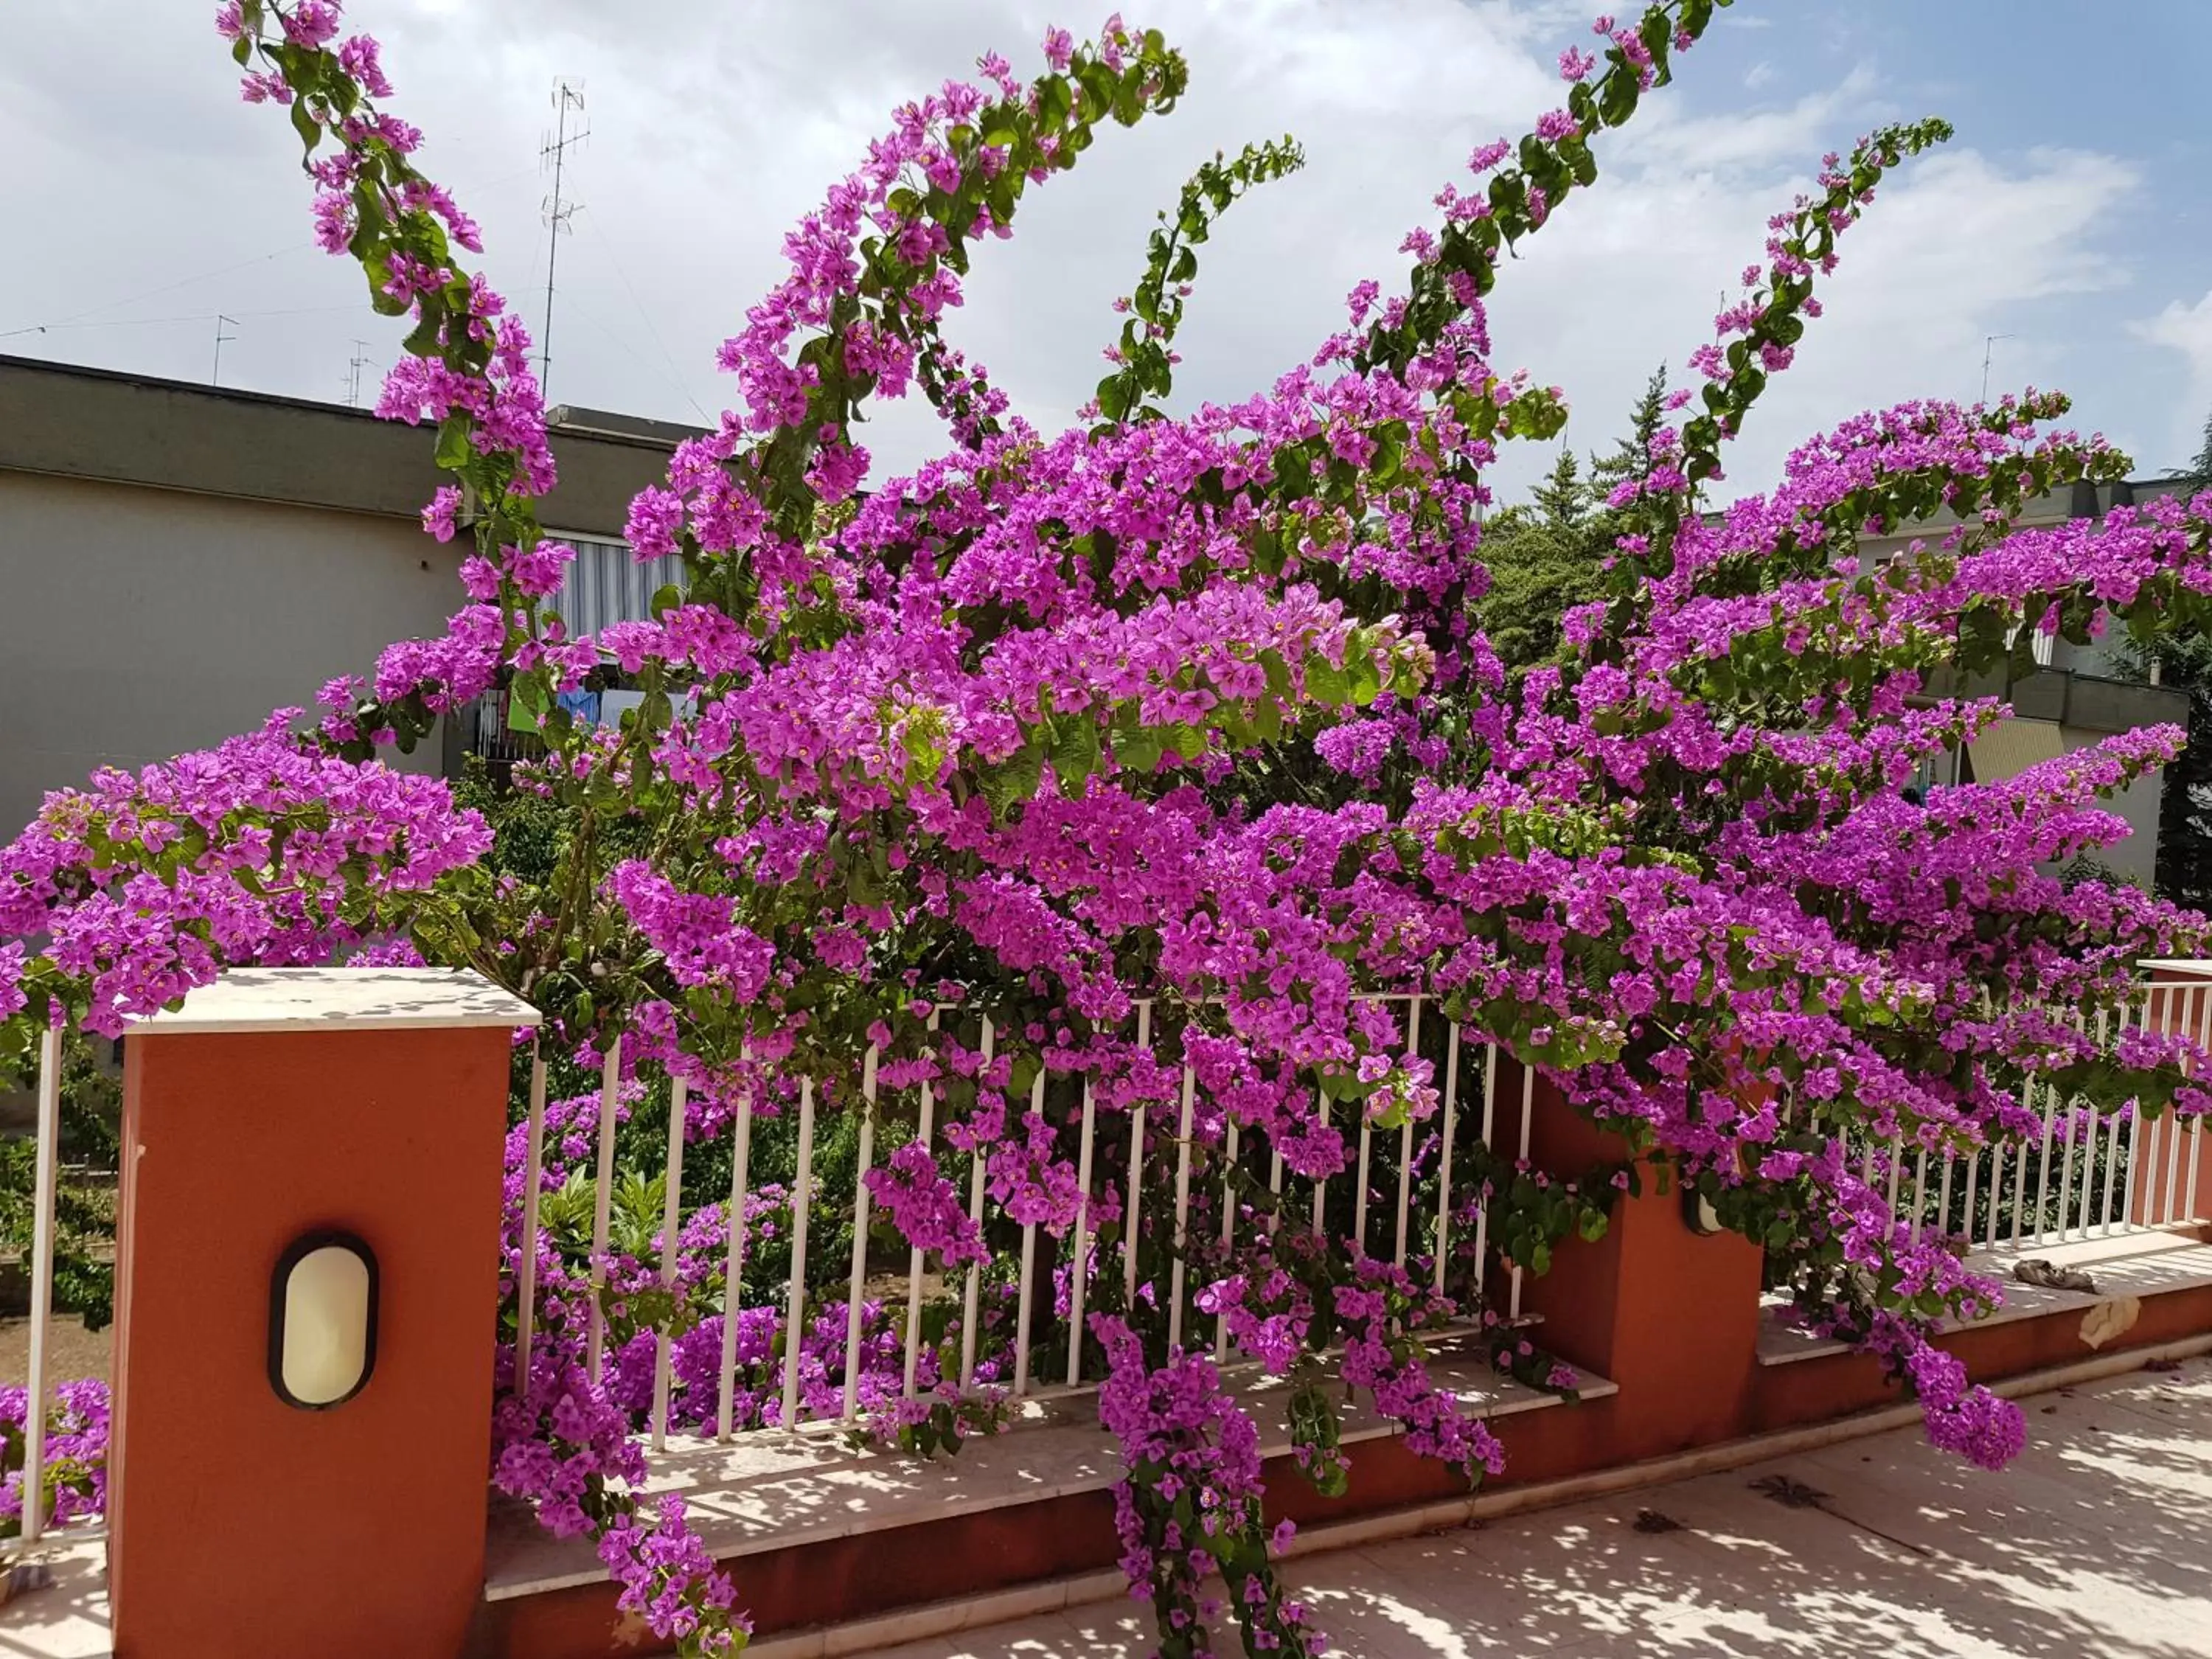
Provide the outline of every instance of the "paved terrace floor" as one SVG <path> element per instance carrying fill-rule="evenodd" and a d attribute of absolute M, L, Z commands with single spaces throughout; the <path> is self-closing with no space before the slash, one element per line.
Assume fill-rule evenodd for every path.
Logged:
<path fill-rule="evenodd" d="M 2025 1399 L 2031 1447 L 2008 1471 L 1987 1475 L 1932 1449 L 1915 1427 L 1844 1442 L 1764 1464 L 1413 1539 L 1319 1553 L 1293 1562 L 1289 1574 L 1340 1653 L 1358 1659 L 1574 1659 L 1577 1656 L 1739 1656 L 1759 1659 L 2212 1659 L 2212 1357 Z M 1152 1652 L 1144 1609 L 1119 1599 L 950 1638 L 848 1648 L 886 1659 L 1139 1659 Z M 0 1610 L 0 1659 L 98 1659 L 108 1652 L 98 1544 L 55 1548 L 56 1583 Z M 805 1638 L 763 1641 L 759 1659 L 785 1659 Z"/>
<path fill-rule="evenodd" d="M 1917 1429 L 1897 1431 L 1747 1468 L 1430 1536 L 1317 1555 L 1293 1565 L 1290 1575 L 1340 1653 L 1362 1659 L 1662 1656 L 1824 1659 L 2212 1659 L 2212 1359 L 2195 1358 L 2172 1373 L 2142 1373 L 2026 1400 L 2031 1448 L 2004 1473 L 1985 1474 L 1928 1447 Z M 884 1659 L 1141 1659 L 1151 1653 L 1145 1609 L 1121 1601 L 967 1634 L 875 1650 Z"/>

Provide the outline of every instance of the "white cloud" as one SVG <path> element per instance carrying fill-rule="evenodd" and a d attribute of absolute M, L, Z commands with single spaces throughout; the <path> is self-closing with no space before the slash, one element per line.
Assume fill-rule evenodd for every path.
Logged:
<path fill-rule="evenodd" d="M 2193 307 L 2172 301 L 2158 316 L 2132 324 L 2130 331 L 2149 343 L 2172 349 L 2182 356 L 2188 372 L 2188 400 L 2177 415 L 2174 433 L 2179 453 L 2194 455 L 2203 445 L 2205 432 L 2191 416 L 2212 403 L 2212 290 L 2209 290 Z"/>
<path fill-rule="evenodd" d="M 486 226 L 491 274 L 537 325 L 545 240 L 535 160 L 556 73 L 586 82 L 593 134 L 570 174 L 583 210 L 561 252 L 553 398 L 686 420 L 727 397 L 712 350 L 778 273 L 782 231 L 860 157 L 892 106 L 1000 47 L 1025 69 L 1060 0 L 866 0 L 743 6 L 667 0 L 643 23 L 631 9 L 561 0 L 520 7 L 435 0 L 355 0 L 351 21 L 383 36 L 401 111 L 431 135 L 425 166 L 455 184 Z M 1241 204 L 1209 244 L 1182 345 L 1182 394 L 1227 400 L 1265 385 L 1339 323 L 1343 294 L 1362 276 L 1402 280 L 1399 240 L 1480 140 L 1521 131 L 1562 95 L 1552 65 L 1561 46 L 1585 40 L 1583 6 L 1433 0 L 1151 0 L 1140 12 L 1188 51 L 1193 89 L 1172 118 L 1104 133 L 1079 169 L 1025 200 L 1013 240 L 983 251 L 952 333 L 1040 423 L 1061 424 L 1101 373 L 1111 300 L 1133 280 L 1153 216 L 1200 159 L 1290 130 L 1307 146 L 1309 168 Z M 0 263 L 0 329 L 58 317 L 306 241 L 307 192 L 287 123 L 237 103 L 230 66 L 198 7 L 155 7 L 120 35 L 57 7 L 0 14 L 0 132 L 21 222 L 67 227 L 33 258 Z M 1650 368 L 1707 339 L 1716 296 L 1762 247 L 1765 219 L 1808 181 L 1820 157 L 1890 114 L 1882 73 L 1862 64 L 1793 103 L 1745 108 L 1741 91 L 1717 86 L 1692 53 L 1626 134 L 1601 137 L 1599 189 L 1580 194 L 1504 274 L 1493 308 L 1498 359 L 1565 386 L 1580 410 L 1572 441 L 1602 447 Z M 1983 335 L 2008 331 L 2011 308 L 2118 281 L 2106 237 L 2137 180 L 2112 155 L 2052 152 L 2002 161 L 1963 149 L 1912 166 L 1846 241 L 1830 304 L 1731 465 L 1747 488 L 1770 477 L 1792 441 L 1869 403 L 1977 392 Z M 308 396 L 336 397 L 356 335 L 388 357 L 398 331 L 367 313 L 357 276 L 313 252 L 292 252 L 100 313 L 97 322 L 224 311 L 246 318 L 224 357 L 225 380 Z M 212 326 L 198 320 L 33 336 L 27 348 L 192 379 L 205 374 Z M 881 464 L 909 465 L 936 439 L 920 409 L 894 405 L 867 434 Z M 2051 369 L 2060 352 L 2027 337 L 2006 347 L 2004 385 Z M 70 97 L 94 61 L 128 95 Z M 1540 456 L 1504 468 L 1508 482 L 1540 469 Z"/>

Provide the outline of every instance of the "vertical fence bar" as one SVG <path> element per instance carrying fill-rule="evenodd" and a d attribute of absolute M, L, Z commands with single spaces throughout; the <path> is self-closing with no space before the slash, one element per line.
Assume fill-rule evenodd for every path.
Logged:
<path fill-rule="evenodd" d="M 815 1107 L 812 1079 L 802 1076 L 797 1164 L 792 1190 L 791 1272 L 788 1284 L 785 1360 L 780 1426 L 788 1429 L 797 1426 L 799 1373 L 806 1290 L 806 1255 L 814 1145 Z"/>
<path fill-rule="evenodd" d="M 2188 1158 L 2185 1190 L 2188 1194 L 2192 1214 L 2184 1219 L 2195 1220 L 2196 1198 L 2200 1189 L 2197 1184 L 2201 1147 L 2203 1135 L 2203 1119 L 2200 1117 L 2191 1121 L 2189 1130 L 2190 1149 Z M 2212 1048 L 2212 995 L 2208 995 L 2201 987 L 2198 992 L 2199 1020 L 2197 1042 L 2200 1048 Z M 2201 1080 L 2204 1073 L 2197 1070 L 2191 1076 Z"/>
<path fill-rule="evenodd" d="M 1926 1208 L 1928 1150 L 1923 1146 L 1917 1150 L 1913 1191 L 1913 1209 L 1910 1233 L 1911 1242 L 1917 1244 L 1920 1238 Z"/>
<path fill-rule="evenodd" d="M 923 1249 L 917 1245 L 910 1247 L 902 1385 L 903 1397 L 912 1400 L 917 1389 L 923 1278 L 925 1261 Z M 916 1144 L 927 1151 L 933 1130 L 934 1091 L 927 1078 L 920 1085 Z M 939 1029 L 939 1013 L 933 1009 L 927 1026 L 933 1037 Z M 932 1041 L 932 1055 L 935 1054 L 935 1043 Z"/>
<path fill-rule="evenodd" d="M 749 1162 L 755 1080 L 748 1076 L 737 1105 L 731 1194 L 727 1215 L 724 1320 L 721 1335 L 717 1438 L 726 1443 L 732 1436 L 737 1344 L 742 1305 L 742 1281 L 749 1189 Z M 741 1051 L 741 1063 L 750 1062 L 749 1048 Z"/>
<path fill-rule="evenodd" d="M 1535 1070 L 1534 1065 L 1523 1061 L 1522 1066 L 1523 1081 L 1518 1158 L 1524 1164 L 1528 1156 L 1533 1124 L 1533 1107 Z M 1509 1317 L 1517 1320 L 1522 1311 L 1523 1267 L 1517 1261 L 1512 1267 L 1510 1277 Z"/>
<path fill-rule="evenodd" d="M 1498 1045 L 1493 1041 L 1486 1043 L 1480 1134 L 1486 1161 L 1492 1152 L 1498 1054 Z M 1478 1201 L 1476 1228 L 1476 1277 L 1487 1306 L 1487 1217 L 1490 1194 L 1484 1194 Z"/>
<path fill-rule="evenodd" d="M 1317 1174 L 1315 1178 L 1312 1204 L 1312 1226 L 1316 1235 L 1323 1234 L 1327 1177 Z M 1316 1092 L 1316 1125 L 1326 1126 L 1328 1117 L 1328 1103 L 1325 1091 L 1317 1087 Z"/>
<path fill-rule="evenodd" d="M 1447 1271 L 1449 1219 L 1451 1207 L 1452 1158 L 1455 1135 L 1461 1025 L 1455 1020 L 1449 1026 L 1435 1251 L 1434 1288 L 1437 1295 L 1443 1294 Z"/>
<path fill-rule="evenodd" d="M 2034 1225 L 2028 1236 L 2031 1239 L 2039 1239 L 2045 1231 L 2045 1218 L 2048 1213 L 2048 1188 L 2053 1153 L 2057 1093 L 2056 1081 L 2046 1078 L 2043 1086 L 2045 1103 L 2042 1114 L 2043 1133 L 2038 1161 Z M 2013 1239 L 2015 1248 L 2022 1244 L 2021 1217 L 2016 1212 Z M 2022 1199 L 2021 1211 L 2026 1210 L 2025 1145 L 2023 1148 Z"/>
<path fill-rule="evenodd" d="M 63 1030 L 51 1022 L 41 1033 L 37 1103 L 27 1393 L 25 1425 L 26 1444 L 21 1489 L 21 1536 L 26 1545 L 36 1541 L 44 1530 L 46 1516 L 44 1486 L 47 1401 L 48 1335 L 51 1319 L 56 1224 L 55 1207 L 59 1133 L 59 1099 L 63 1060 Z"/>
<path fill-rule="evenodd" d="M 1949 1224 L 1949 1204 L 1956 1160 L 1947 1152 L 1942 1156 L 1936 1217 L 1934 1224 L 1938 1237 L 1948 1237 L 1952 1232 Z"/>
<path fill-rule="evenodd" d="M 857 1413 L 862 1328 L 863 1293 L 866 1263 L 871 1194 L 866 1178 L 872 1164 L 878 1057 L 878 1047 L 872 1042 L 865 1052 L 861 1090 L 863 1106 L 859 1137 L 855 1183 L 854 1236 L 849 1273 L 842 1417 L 849 1422 Z"/>
<path fill-rule="evenodd" d="M 1975 1203 L 1978 1194 L 1981 1152 L 1978 1150 L 1966 1161 L 1966 1176 L 1962 1224 L 1960 1232 L 1970 1248 L 1975 1235 Z M 1991 1194 L 1991 1208 L 1995 1206 L 1994 1189 Z"/>
<path fill-rule="evenodd" d="M 2171 1109 L 2164 1123 L 2168 1127 L 2163 1137 L 2166 1142 L 2166 1176 L 2163 1218 L 2166 1224 L 2172 1224 L 2179 1219 L 2176 1211 L 2183 1127 L 2178 1115 L 2178 1109 Z M 2183 1003 L 2183 1021 L 2186 1019 L 2188 1003 Z M 2146 1022 L 2148 1017 L 2148 1005 L 2146 1001 Z M 2146 1201 L 2146 1220 L 2148 1206 Z"/>
<path fill-rule="evenodd" d="M 2205 1218 L 2195 1213 L 2197 1207 L 2195 1198 L 2199 1190 L 2198 1181 L 2200 1152 L 2203 1133 L 2203 1120 L 2200 1117 L 2191 1123 L 2188 1129 L 2189 1148 L 2185 1190 L 2189 1196 L 2191 1213 L 2181 1219 L 2192 1221 Z"/>
<path fill-rule="evenodd" d="M 1360 1101 L 1357 1106 L 1359 1115 L 1358 1149 L 1357 1161 L 1352 1241 L 1355 1255 L 1365 1257 L 1371 1145 L 1371 1124 L 1364 1101 Z"/>
<path fill-rule="evenodd" d="M 2122 1157 L 2122 1132 L 2125 1127 L 2130 1176 L 2130 1191 L 2137 1168 L 2142 1164 L 2138 1154 L 2143 1120 L 2139 1112 L 2130 1115 L 2132 1121 L 2124 1126 L 2119 1109 L 2110 1114 L 2110 1132 L 2107 1143 L 2099 1227 L 2100 1237 L 2111 1236 L 2117 1173 Z M 2097 1124 L 2094 1115 L 2091 1121 L 2093 1151 Z M 2117 1043 L 2118 1032 L 2112 1033 Z M 2143 1013 L 2148 1021 L 2148 1004 Z M 2084 1237 L 2087 1231 L 2085 1217 Z"/>
<path fill-rule="evenodd" d="M 663 1214 L 660 1283 L 664 1291 L 672 1293 L 676 1282 L 681 1221 L 682 1177 L 688 1085 L 679 1076 L 672 1081 Z M 651 1442 L 651 1449 L 657 1453 L 665 1449 L 671 1382 L 671 1337 L 665 1327 L 656 1332 Z"/>
<path fill-rule="evenodd" d="M 1139 1097 L 1132 1102 L 1124 1236 L 1123 1240 L 1124 1307 L 1133 1309 L 1137 1288 L 1140 1183 L 1143 1173 L 1146 1102 Z M 1152 1004 L 1149 1000 L 1138 1003 L 1136 1044 L 1139 1048 L 1150 1053 Z"/>
<path fill-rule="evenodd" d="M 1220 1243 L 1224 1263 L 1230 1259 L 1233 1249 L 1236 1200 L 1233 1182 L 1238 1152 L 1238 1127 L 1233 1121 L 1226 1124 L 1224 1144 L 1224 1167 L 1222 1185 L 1222 1214 Z M 1225 1310 L 1216 1318 L 1214 1352 L 1217 1364 L 1225 1362 L 1230 1341 Z"/>
<path fill-rule="evenodd" d="M 1013 1390 L 1018 1397 L 1027 1393 L 1030 1379 L 1030 1350 L 1032 1334 L 1032 1297 L 1036 1248 L 1036 1223 L 1029 1222 L 1023 1224 L 1018 1295 L 1015 1367 Z M 1045 1069 L 1040 1054 L 1038 1073 L 1032 1084 L 1030 1108 L 1031 1115 L 1042 1118 L 1046 1082 Z"/>
<path fill-rule="evenodd" d="M 1990 1148 L 1990 1176 L 1987 1222 L 1984 1237 L 1984 1249 L 1994 1251 L 1996 1246 L 2002 1218 L 2003 1181 L 2006 1157 L 2004 1142 L 2002 1139 L 1991 1141 Z M 2024 1148 L 2019 1162 L 2020 1185 L 2024 1186 L 2026 1164 Z M 2019 1195 L 2015 1194 L 2015 1209 L 2018 1206 Z"/>
<path fill-rule="evenodd" d="M 1414 1127 L 1410 1113 L 1401 1130 L 1395 1243 L 1395 1265 L 1402 1271 L 1407 1261 L 1410 1192 L 1412 1176 Z M 1406 1041 L 1408 1055 L 1419 1057 L 1419 1026 L 1422 999 L 1417 995 L 1409 999 Z"/>
<path fill-rule="evenodd" d="M 972 1387 L 977 1360 L 980 1316 L 980 1261 L 969 1263 L 963 1288 L 961 1366 L 959 1386 L 963 1394 Z M 980 1145 L 971 1156 L 970 1218 L 980 1233 L 983 1211 L 987 1175 L 985 1155 Z M 987 1016 L 981 1021 L 981 1039 L 982 1062 L 987 1070 L 994 1054 L 995 1024 Z"/>
<path fill-rule="evenodd" d="M 2062 1160 L 2061 1196 L 2058 1236 L 2062 1240 L 2067 1237 L 2073 1224 L 2069 1219 L 2075 1200 L 2075 1152 L 2079 1133 L 2079 1111 L 2076 1103 L 2078 1097 L 2069 1097 L 2062 1104 L 2064 1119 L 2064 1147 Z M 2085 1196 L 2079 1211 L 2084 1237 L 2087 1232 L 2087 1204 Z M 2088 1156 L 2094 1158 L 2095 1123 L 2093 1115 Z M 2097 1046 L 2101 1050 L 2103 1032 L 2100 1014 Z"/>
<path fill-rule="evenodd" d="M 535 1299 L 546 1085 L 546 1070 L 541 1042 L 533 1036 L 532 1044 L 517 1287 L 518 1301 L 515 1388 L 518 1396 L 527 1398 L 531 1385 L 535 1317 Z"/>
<path fill-rule="evenodd" d="M 2072 1230 L 2071 1214 L 2075 1184 L 2075 1152 L 2078 1132 L 2079 1112 L 2070 1097 L 2064 1106 L 2064 1144 L 2062 1160 L 2058 1237 L 2063 1241 Z M 2087 1228 L 2086 1202 L 2081 1210 L 2084 1235 Z M 2094 1153 L 2094 1125 L 2093 1118 L 2091 1149 Z"/>
<path fill-rule="evenodd" d="M 610 1234 L 620 1075 L 621 1037 L 617 1035 L 611 1037 L 603 1060 L 595 1179 L 593 1224 L 589 1273 L 590 1300 L 587 1313 L 587 1374 L 595 1382 L 601 1378 L 604 1360 L 605 1317 L 602 1305 Z"/>
<path fill-rule="evenodd" d="M 1181 1345 L 1186 1269 L 1184 1255 L 1188 1241 L 1188 1202 L 1195 1080 L 1194 1070 L 1187 1060 L 1183 1066 L 1173 1233 L 1174 1248 L 1170 1272 L 1168 1340 L 1170 1351 Z"/>
<path fill-rule="evenodd" d="M 1083 1085 L 1078 1180 L 1080 1200 L 1073 1229 L 1066 1385 L 1072 1388 L 1080 1382 L 1085 1317 L 1091 1249 L 1089 1218 L 1091 1197 L 1096 1106 L 1091 1078 L 1086 1073 Z"/>

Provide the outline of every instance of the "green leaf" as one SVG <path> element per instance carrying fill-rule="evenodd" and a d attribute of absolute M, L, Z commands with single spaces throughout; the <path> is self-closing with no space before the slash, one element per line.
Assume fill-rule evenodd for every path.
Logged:
<path fill-rule="evenodd" d="M 547 706 L 539 680 L 533 675 L 516 678 L 508 702 L 508 726 L 511 731 L 534 733 L 539 730 Z"/>
<path fill-rule="evenodd" d="M 1098 769 L 1100 759 L 1100 736 L 1097 720 L 1087 712 L 1066 717 L 1057 722 L 1060 729 L 1050 744 L 1050 759 L 1064 793 L 1072 796 L 1078 793 L 1084 780 Z"/>
<path fill-rule="evenodd" d="M 1066 76 L 1055 74 L 1045 77 L 1037 84 L 1039 125 L 1048 131 L 1056 132 L 1065 126 L 1073 109 L 1073 91 Z"/>
<path fill-rule="evenodd" d="M 1117 763 L 1141 775 L 1147 776 L 1155 771 L 1164 751 L 1164 746 L 1158 733 L 1147 727 L 1127 732 L 1115 731 L 1112 736 L 1112 747 Z"/>
<path fill-rule="evenodd" d="M 684 592 L 678 584 L 671 583 L 663 586 L 653 594 L 649 606 L 649 614 L 656 620 L 662 618 L 671 611 L 680 606 L 684 601 Z"/>
<path fill-rule="evenodd" d="M 1346 671 L 1336 667 L 1317 653 L 1310 656 L 1304 668 L 1305 693 L 1310 700 L 1331 707 L 1341 707 L 1351 702 L 1351 680 Z"/>
<path fill-rule="evenodd" d="M 983 792 L 995 810 L 1001 812 L 1036 797 L 1041 785 L 1045 756 L 1041 745 L 1033 739 L 1011 757 L 986 772 L 982 781 Z"/>
<path fill-rule="evenodd" d="M 289 106 L 289 118 L 293 125 L 303 142 L 305 151 L 310 155 L 316 149 L 323 135 L 323 129 L 307 106 L 305 99 L 295 97 Z"/>
<path fill-rule="evenodd" d="M 456 413 L 447 417 L 440 425 L 434 457 L 435 465 L 444 471 L 455 471 L 465 466 L 476 453 L 471 437 L 473 421 L 467 414 Z"/>

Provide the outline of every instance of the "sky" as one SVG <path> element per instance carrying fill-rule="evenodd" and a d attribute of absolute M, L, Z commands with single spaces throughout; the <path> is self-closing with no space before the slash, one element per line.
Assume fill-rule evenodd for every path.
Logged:
<path fill-rule="evenodd" d="M 1729 490 L 1761 488 L 1802 440 L 1867 406 L 1981 393 L 2033 386 L 2070 392 L 2079 428 L 2104 432 L 2150 475 L 2186 464 L 2212 410 L 2212 149 L 2196 78 L 2212 44 L 2212 4 L 2177 0 L 1738 0 L 1626 131 L 1601 137 L 1598 187 L 1577 195 L 1503 273 L 1491 307 L 1496 362 L 1566 390 L 1575 447 L 1609 449 L 1645 377 L 1712 337 L 1712 312 L 1822 156 L 1886 119 L 1943 114 L 1958 137 L 1902 172 L 1844 241 L 1826 309 L 1729 458 Z M 380 36 L 398 112 L 428 135 L 416 161 L 483 222 L 489 276 L 539 331 L 550 243 L 542 158 L 556 76 L 582 83 L 589 139 L 568 155 L 570 231 L 557 240 L 550 400 L 699 424 L 731 399 L 713 352 L 779 273 L 782 233 L 860 159 L 892 109 L 998 48 L 1032 73 L 1045 26 L 1098 19 L 1026 0 L 352 0 L 348 25 Z M 1306 148 L 1307 168 L 1238 204 L 1209 242 L 1182 337 L 1177 405 L 1243 397 L 1311 354 L 1363 277 L 1402 287 L 1401 240 L 1481 141 L 1519 133 L 1563 99 L 1553 64 L 1564 46 L 1591 43 L 1583 5 L 1539 0 L 1137 0 L 1128 15 L 1185 48 L 1192 88 L 1172 116 L 1104 132 L 1078 167 L 1025 198 L 1010 240 L 984 248 L 949 333 L 1041 428 L 1058 429 L 1092 388 L 1157 212 L 1212 153 L 1289 132 Z M 12 256 L 0 264 L 0 351 L 205 382 L 216 368 L 223 385 L 341 403 L 373 395 L 404 329 L 371 313 L 358 271 L 313 246 L 297 141 L 280 112 L 240 101 L 235 71 L 198 0 L 123 0 L 106 6 L 0 6 L 0 193 Z M 864 430 L 878 483 L 931 453 L 936 428 L 918 401 L 889 406 Z M 1508 497 L 1549 465 L 1553 451 L 1518 445 L 1495 476 Z"/>

